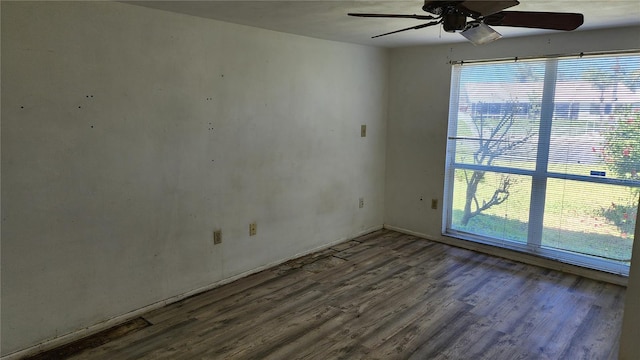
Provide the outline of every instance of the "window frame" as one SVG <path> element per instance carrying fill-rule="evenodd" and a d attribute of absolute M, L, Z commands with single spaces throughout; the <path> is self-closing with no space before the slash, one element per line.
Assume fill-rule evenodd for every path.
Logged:
<path fill-rule="evenodd" d="M 557 105 L 554 101 L 556 85 L 558 81 L 558 61 L 572 56 L 560 56 L 531 58 L 544 62 L 545 68 L 538 134 L 537 151 L 534 170 L 499 166 L 456 162 L 457 131 L 458 127 L 462 71 L 455 68 L 457 66 L 465 66 L 463 62 L 452 64 L 446 158 L 445 165 L 445 178 L 442 226 L 442 235 L 527 253 L 546 258 L 602 271 L 628 276 L 629 266 L 593 255 L 583 254 L 557 248 L 546 247 L 542 245 L 547 183 L 549 179 L 573 180 L 584 182 L 635 187 L 640 187 L 640 183 L 636 180 L 572 174 L 549 171 L 549 156 L 554 115 Z M 528 229 L 526 243 L 488 237 L 453 229 L 454 174 L 456 170 L 479 170 L 505 174 L 522 175 L 531 177 L 531 187 Z M 640 51 L 628 52 L 607 53 L 606 56 L 640 55 Z M 580 106 L 579 103 L 569 103 L 567 117 L 571 119 L 575 106 Z M 507 62 L 513 62 L 513 60 L 505 60 L 489 61 L 480 61 L 492 64 Z"/>

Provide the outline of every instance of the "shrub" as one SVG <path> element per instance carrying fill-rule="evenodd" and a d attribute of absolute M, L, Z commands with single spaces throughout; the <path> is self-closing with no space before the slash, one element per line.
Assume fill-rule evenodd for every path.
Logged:
<path fill-rule="evenodd" d="M 616 121 L 614 125 L 602 132 L 604 142 L 600 154 L 609 169 L 618 177 L 635 180 L 640 180 L 640 110 L 628 106 L 618 110 L 612 120 Z M 639 189 L 633 186 L 628 202 L 624 203 L 613 203 L 607 208 L 602 208 L 600 214 L 617 227 L 625 237 L 634 233 L 635 222 L 637 213 Z"/>
<path fill-rule="evenodd" d="M 628 107 L 618 110 L 612 118 L 614 122 L 613 126 L 603 131 L 604 142 L 600 154 L 610 170 L 621 178 L 633 179 L 640 180 L 640 110 Z"/>
<path fill-rule="evenodd" d="M 633 235 L 635 226 L 635 221 L 637 213 L 637 201 L 632 201 L 626 204 L 619 204 L 613 203 L 606 209 L 601 209 L 601 215 L 616 226 L 620 231 L 622 236 L 625 237 Z"/>

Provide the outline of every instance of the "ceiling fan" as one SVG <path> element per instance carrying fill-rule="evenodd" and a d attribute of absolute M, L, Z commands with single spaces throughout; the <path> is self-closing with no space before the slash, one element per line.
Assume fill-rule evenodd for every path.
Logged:
<path fill-rule="evenodd" d="M 497 1 L 484 1 L 468 0 L 466 1 L 425 1 L 422 10 L 434 15 L 415 15 L 356 13 L 349 13 L 348 16 L 365 17 L 394 18 L 405 18 L 423 20 L 432 20 L 430 22 L 374 36 L 375 38 L 414 29 L 419 29 L 435 25 L 442 24 L 442 28 L 447 32 L 459 32 L 476 45 L 484 44 L 498 39 L 503 36 L 489 26 L 503 26 L 533 28 L 571 31 L 583 24 L 584 18 L 582 14 L 576 13 L 519 11 L 502 11 L 506 9 L 518 5 L 519 1 L 515 0 Z"/>

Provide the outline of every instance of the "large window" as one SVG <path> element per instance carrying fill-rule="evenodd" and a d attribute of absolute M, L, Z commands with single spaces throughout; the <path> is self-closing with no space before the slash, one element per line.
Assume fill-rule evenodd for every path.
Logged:
<path fill-rule="evenodd" d="M 579 265 L 622 274 L 628 274 L 640 188 L 640 54 L 620 54 L 513 61 L 453 64 L 450 109 L 444 232 L 449 235 L 536 254 Z"/>

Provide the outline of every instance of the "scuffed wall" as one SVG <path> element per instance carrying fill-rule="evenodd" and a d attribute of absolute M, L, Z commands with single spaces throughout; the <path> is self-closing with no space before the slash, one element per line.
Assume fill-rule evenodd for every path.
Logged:
<path fill-rule="evenodd" d="M 306 38 L 112 2 L 2 2 L 2 356 L 161 301 L 383 226 L 385 152 L 388 61 L 384 50 Z M 223 243 L 214 246 L 212 233 L 221 228 Z M 257 223 L 257 235 L 249 237 L 248 226 Z M 367 124 L 367 138 L 360 138 L 360 125 Z M 366 200 L 363 209 L 358 206 L 360 196 Z"/>

